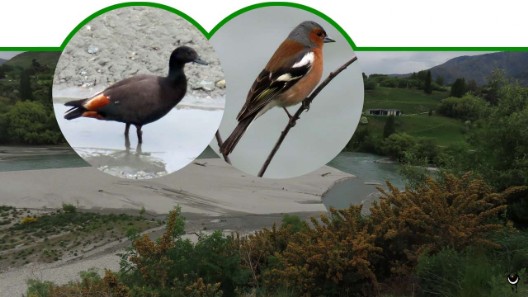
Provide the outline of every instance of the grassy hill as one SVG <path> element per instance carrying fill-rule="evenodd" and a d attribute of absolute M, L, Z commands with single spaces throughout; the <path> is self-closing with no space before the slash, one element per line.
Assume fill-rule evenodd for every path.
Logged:
<path fill-rule="evenodd" d="M 50 69 L 54 69 L 62 52 L 24 52 L 8 60 L 5 64 L 14 68 L 23 68 L 25 69 L 31 67 L 33 58 L 37 60 L 42 66 L 47 65 Z"/>
<path fill-rule="evenodd" d="M 404 115 L 395 118 L 396 133 L 406 133 L 412 136 L 424 139 L 429 139 L 439 146 L 445 147 L 457 144 L 465 144 L 465 125 L 462 121 L 438 115 L 434 113 L 430 117 L 428 114 L 430 110 L 436 110 L 439 105 L 441 100 L 449 96 L 449 92 L 435 92 L 431 95 L 427 95 L 422 90 L 379 87 L 373 90 L 369 90 L 365 92 L 365 96 L 364 111 L 375 108 L 389 108 L 400 109 Z M 367 116 L 369 122 L 366 125 L 372 135 L 379 137 L 383 137 L 383 129 L 388 117 L 381 116 Z"/>

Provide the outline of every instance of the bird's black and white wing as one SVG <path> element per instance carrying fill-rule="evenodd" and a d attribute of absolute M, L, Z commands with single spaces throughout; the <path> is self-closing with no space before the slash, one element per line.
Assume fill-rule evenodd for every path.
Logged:
<path fill-rule="evenodd" d="M 293 86 L 309 73 L 312 68 L 315 56 L 313 51 L 307 49 L 302 51 L 282 67 L 275 69 L 265 69 L 260 73 L 250 89 L 244 106 L 236 118 L 240 121 L 249 116 L 256 114 L 276 96 L 286 91 Z"/>

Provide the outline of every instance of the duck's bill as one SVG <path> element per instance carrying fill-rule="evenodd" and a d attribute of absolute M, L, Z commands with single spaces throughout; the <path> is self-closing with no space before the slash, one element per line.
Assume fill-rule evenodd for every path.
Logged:
<path fill-rule="evenodd" d="M 209 64 L 205 61 L 199 58 L 197 58 L 192 62 L 203 65 L 207 65 Z"/>

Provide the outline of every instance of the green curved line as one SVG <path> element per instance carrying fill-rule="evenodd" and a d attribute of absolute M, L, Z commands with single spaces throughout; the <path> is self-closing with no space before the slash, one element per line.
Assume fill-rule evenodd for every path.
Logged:
<path fill-rule="evenodd" d="M 202 27 L 198 22 L 188 15 L 181 11 L 166 5 L 153 2 L 125 2 L 112 5 L 102 9 L 90 15 L 77 25 L 68 35 L 59 47 L 0 47 L 0 51 L 62 51 L 66 46 L 74 35 L 78 31 L 89 22 L 96 17 L 109 11 L 123 7 L 138 6 L 146 6 L 158 8 L 174 13 L 185 19 L 195 26 L 209 40 L 221 27 L 234 18 L 246 12 L 259 8 L 279 6 L 296 8 L 301 9 L 314 14 L 320 17 L 336 28 L 343 36 L 355 51 L 528 51 L 528 47 L 510 47 L 506 46 L 484 47 L 443 47 L 439 46 L 423 47 L 416 46 L 414 47 L 386 47 L 356 46 L 352 39 L 344 29 L 332 19 L 328 16 L 320 11 L 305 5 L 291 2 L 264 2 L 251 5 L 240 9 L 232 13 L 223 19 L 209 32 Z"/>

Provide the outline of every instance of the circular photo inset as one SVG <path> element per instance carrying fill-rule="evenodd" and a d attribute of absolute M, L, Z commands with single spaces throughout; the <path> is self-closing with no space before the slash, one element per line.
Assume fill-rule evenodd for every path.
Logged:
<path fill-rule="evenodd" d="M 355 57 L 352 47 L 342 33 L 324 19 L 310 12 L 295 8 L 278 6 L 255 9 L 235 17 L 217 31 L 211 40 L 223 64 L 226 77 L 230 84 L 226 96 L 226 107 L 219 131 L 220 137 L 212 141 L 211 146 L 221 156 L 228 159 L 233 166 L 249 174 L 271 178 L 286 178 L 304 175 L 317 169 L 329 162 L 343 149 L 352 136 L 360 119 L 364 97 L 363 77 L 358 62 L 354 62 L 331 81 L 314 99 L 307 111 L 302 112 L 279 146 L 277 142 L 306 97 L 334 71 Z M 277 152 L 270 160 L 271 151 Z"/>
<path fill-rule="evenodd" d="M 144 179 L 162 176 L 178 170 L 190 163 L 202 152 L 213 138 L 222 118 L 225 100 L 225 82 L 219 59 L 211 45 L 202 33 L 188 21 L 174 13 L 153 7 L 133 6 L 112 10 L 98 16 L 78 30 L 66 46 L 56 67 L 53 85 L 53 102 L 55 114 L 62 132 L 70 145 L 81 157 L 93 166 L 111 175 L 133 179 Z"/>

